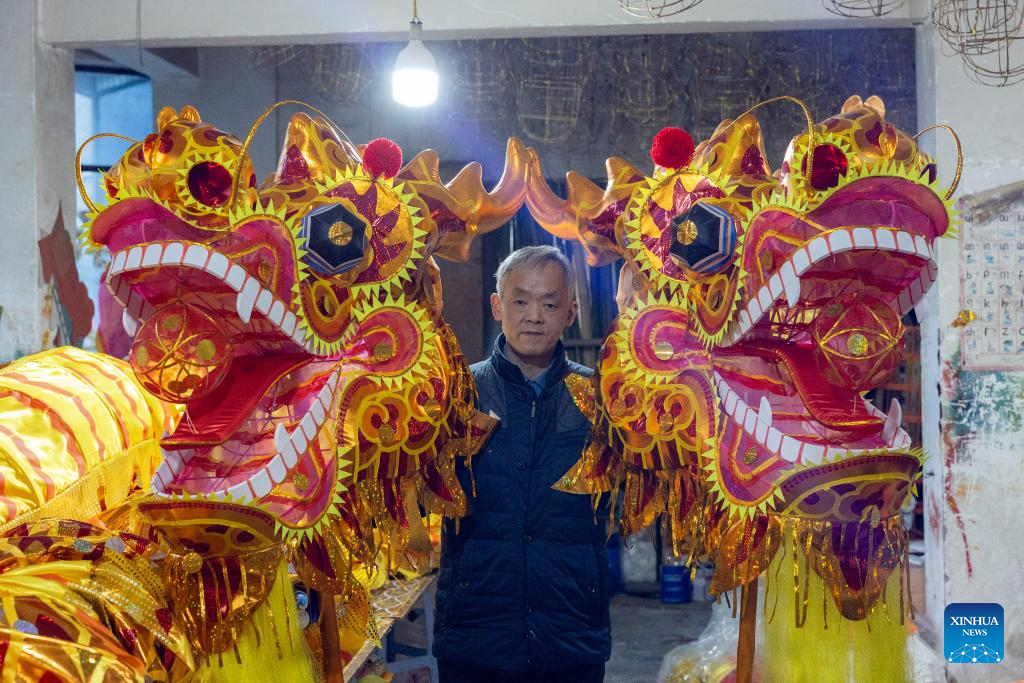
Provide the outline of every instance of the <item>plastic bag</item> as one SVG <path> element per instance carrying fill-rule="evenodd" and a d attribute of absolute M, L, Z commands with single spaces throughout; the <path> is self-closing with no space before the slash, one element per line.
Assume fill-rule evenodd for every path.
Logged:
<path fill-rule="evenodd" d="M 723 601 L 712 606 L 712 613 L 708 625 L 697 639 L 671 649 L 663 658 L 657 679 L 658 683 L 721 683 L 734 677 L 736 648 L 738 637 L 738 621 L 732 618 L 732 608 Z"/>

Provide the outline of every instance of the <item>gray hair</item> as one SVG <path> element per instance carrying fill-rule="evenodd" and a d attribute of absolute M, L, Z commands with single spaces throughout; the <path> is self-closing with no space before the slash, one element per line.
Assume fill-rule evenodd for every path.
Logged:
<path fill-rule="evenodd" d="M 539 268 L 548 263 L 555 263 L 562 269 L 570 299 L 575 299 L 576 273 L 572 264 L 566 256 L 556 247 L 547 245 L 523 247 L 510 253 L 501 263 L 496 271 L 497 291 L 500 297 L 503 293 L 504 285 L 507 274 L 514 270 L 522 268 Z"/>

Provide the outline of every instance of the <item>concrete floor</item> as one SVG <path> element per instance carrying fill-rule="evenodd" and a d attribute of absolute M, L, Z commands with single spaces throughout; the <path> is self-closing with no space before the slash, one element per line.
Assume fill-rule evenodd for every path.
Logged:
<path fill-rule="evenodd" d="M 612 637 L 612 654 L 606 668 L 605 683 L 653 683 L 656 679 L 662 658 L 666 652 L 676 646 L 696 639 L 706 626 L 711 614 L 711 602 L 686 603 L 679 605 L 666 605 L 660 602 L 656 594 L 652 592 L 631 595 L 625 594 L 616 596 L 611 603 Z"/>
<path fill-rule="evenodd" d="M 657 584 L 635 586 L 631 593 L 616 595 L 611 602 L 612 639 L 612 654 L 606 668 L 605 683 L 654 683 L 664 654 L 676 646 L 696 639 L 704 629 L 710 617 L 712 602 L 701 602 L 667 605 L 660 602 Z M 422 647 L 424 634 L 422 619 L 412 623 L 401 621 L 396 626 L 400 642 Z M 426 669 L 395 676 L 394 683 L 428 683 L 431 677 Z"/>

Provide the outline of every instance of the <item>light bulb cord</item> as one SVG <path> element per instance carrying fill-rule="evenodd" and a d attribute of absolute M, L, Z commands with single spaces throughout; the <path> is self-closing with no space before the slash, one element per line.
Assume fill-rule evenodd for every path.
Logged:
<path fill-rule="evenodd" d="M 418 15 L 418 5 L 417 0 L 413 0 L 413 17 L 410 23 L 410 40 L 422 40 L 422 23 Z"/>

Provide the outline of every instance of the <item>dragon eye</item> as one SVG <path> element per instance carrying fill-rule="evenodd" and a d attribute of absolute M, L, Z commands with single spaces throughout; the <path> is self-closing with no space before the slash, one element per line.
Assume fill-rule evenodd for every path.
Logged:
<path fill-rule="evenodd" d="M 730 262 L 735 252 L 737 237 L 736 223 L 732 215 L 720 207 L 710 204 L 698 203 L 687 211 L 675 217 L 670 228 L 672 232 L 670 251 L 676 257 L 689 269 L 703 274 L 709 274 L 719 271 Z"/>
<path fill-rule="evenodd" d="M 813 188 L 822 191 L 838 185 L 840 176 L 845 176 L 848 170 L 848 161 L 845 153 L 838 146 L 828 143 L 824 143 L 815 147 L 811 165 L 810 182 Z"/>
<path fill-rule="evenodd" d="M 313 268 L 324 275 L 336 275 L 350 271 L 361 263 L 365 252 L 368 222 L 359 215 L 342 204 L 332 204 L 315 208 L 302 218 L 303 234 L 306 239 L 305 246 L 306 252 L 305 261 Z"/>
<path fill-rule="evenodd" d="M 190 192 L 197 201 L 209 207 L 217 207 L 222 205 L 230 198 L 232 181 L 231 175 L 223 165 L 215 162 L 206 161 L 193 165 L 187 175 L 187 184 Z"/>

